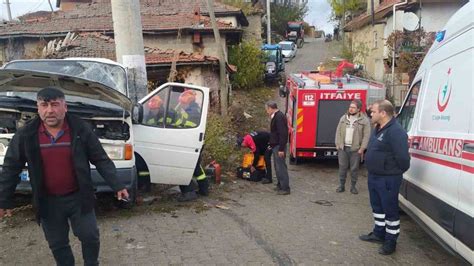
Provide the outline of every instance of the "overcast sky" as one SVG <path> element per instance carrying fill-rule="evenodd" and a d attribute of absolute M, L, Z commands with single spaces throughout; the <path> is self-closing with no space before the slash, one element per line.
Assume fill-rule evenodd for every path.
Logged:
<path fill-rule="evenodd" d="M 310 24 L 317 26 L 318 29 L 321 29 L 328 33 L 332 31 L 333 27 L 333 23 L 328 21 L 331 15 L 331 9 L 329 5 L 327 0 L 309 0 L 309 10 L 308 14 L 304 20 Z M 15 17 L 31 12 L 42 10 L 50 10 L 48 0 L 10 0 L 11 8 L 12 12 L 12 16 Z M 1 18 L 6 19 L 8 18 L 5 2 L 5 0 L 0 0 L 1 8 Z M 56 5 L 56 0 L 51 0 L 51 3 L 54 9 Z"/>

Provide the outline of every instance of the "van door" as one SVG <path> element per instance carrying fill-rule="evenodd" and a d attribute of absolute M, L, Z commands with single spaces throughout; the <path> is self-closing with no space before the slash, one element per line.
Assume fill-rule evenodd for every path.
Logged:
<path fill-rule="evenodd" d="M 143 107 L 143 118 L 140 123 L 133 126 L 135 151 L 143 158 L 149 169 L 151 182 L 164 184 L 185 185 L 189 184 L 202 149 L 203 145 L 209 102 L 209 88 L 177 83 L 168 83 L 159 87 L 139 102 Z"/>
<path fill-rule="evenodd" d="M 474 233 L 471 228 L 474 228 L 474 145 L 474 104 L 474 90 L 471 88 L 474 81 L 473 75 L 465 76 L 466 80 L 465 84 L 470 88 L 471 96 L 469 101 L 470 105 L 470 114 L 466 114 L 466 117 L 469 121 L 469 133 L 463 144 L 462 159 L 462 169 L 458 189 L 458 196 L 459 200 L 455 216 L 455 222 L 454 233 L 459 242 L 456 242 L 456 251 L 472 263 L 474 263 L 474 253 L 472 252 L 474 249 Z M 470 57 L 471 61 L 467 68 L 474 72 L 472 59 L 474 56 L 474 50 L 471 49 Z"/>

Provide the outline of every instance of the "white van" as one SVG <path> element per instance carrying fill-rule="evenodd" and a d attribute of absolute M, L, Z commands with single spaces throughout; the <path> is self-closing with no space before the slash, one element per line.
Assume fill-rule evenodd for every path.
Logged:
<path fill-rule="evenodd" d="M 411 168 L 405 173 L 400 191 L 399 200 L 404 210 L 424 226 L 431 235 L 450 250 L 456 252 L 473 265 L 474 261 L 474 129 L 474 4 L 470 1 L 450 19 L 443 30 L 438 33 L 433 45 L 426 56 L 415 77 L 409 92 L 397 118 L 408 134 L 411 158 Z"/>
<path fill-rule="evenodd" d="M 133 198 L 136 194 L 138 173 L 148 173 L 152 183 L 186 185 L 190 183 L 203 144 L 209 101 L 209 88 L 177 83 L 167 83 L 156 89 L 134 105 L 129 97 L 127 70 L 121 65 L 106 59 L 82 58 L 66 59 L 24 60 L 12 61 L 0 69 L 0 166 L 2 163 L 10 140 L 18 128 L 36 116 L 36 94 L 40 89 L 50 86 L 62 89 L 65 94 L 69 112 L 82 117 L 92 128 L 99 138 L 105 150 L 117 167 L 118 178 L 132 193 Z M 191 91 L 199 108 L 199 112 L 191 126 L 165 122 L 180 109 L 179 98 L 184 91 Z M 161 98 L 163 109 L 162 115 L 166 115 L 160 122 L 148 123 L 154 114 L 150 111 L 149 104 L 157 96 Z M 110 188 L 91 164 L 94 185 L 97 192 L 108 192 Z M 27 169 L 21 175 L 21 182 L 16 188 L 20 191 L 31 191 Z"/>

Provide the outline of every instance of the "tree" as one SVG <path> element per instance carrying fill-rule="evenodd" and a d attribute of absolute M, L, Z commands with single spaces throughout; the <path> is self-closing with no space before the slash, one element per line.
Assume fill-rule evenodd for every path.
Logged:
<path fill-rule="evenodd" d="M 275 4 L 277 3 L 271 5 L 271 26 L 273 31 L 281 35 L 285 35 L 288 20 L 289 21 L 302 21 L 308 10 L 306 4 L 296 5 L 289 3 L 289 1 L 286 1 L 282 4 Z"/>
<path fill-rule="evenodd" d="M 237 72 L 231 76 L 231 81 L 233 86 L 240 89 L 249 89 L 260 86 L 263 82 L 262 78 L 264 74 L 264 66 L 261 61 L 263 54 L 259 47 L 256 43 L 249 41 L 244 41 L 237 45 L 231 46 L 229 49 L 229 63 L 237 66 Z"/>
<path fill-rule="evenodd" d="M 335 20 L 340 20 L 342 17 L 344 12 L 351 11 L 356 11 L 364 8 L 364 4 L 368 3 L 364 0 L 328 0 L 328 2 L 332 8 L 332 19 Z"/>

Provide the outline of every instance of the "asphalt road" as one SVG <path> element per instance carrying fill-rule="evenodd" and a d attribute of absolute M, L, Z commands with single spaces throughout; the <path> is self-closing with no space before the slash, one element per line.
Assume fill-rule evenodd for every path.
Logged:
<path fill-rule="evenodd" d="M 177 203 L 173 197 L 173 191 L 159 191 L 154 194 L 157 198 L 131 210 L 99 209 L 98 216 L 101 235 L 101 264 L 106 265 L 326 265 L 330 264 L 363 265 L 458 265 L 462 262 L 446 252 L 406 215 L 401 217 L 401 231 L 397 252 L 390 256 L 382 256 L 377 253 L 378 245 L 362 242 L 358 238 L 359 234 L 366 233 L 372 229 L 373 223 L 367 189 L 366 171 L 362 168 L 358 187 L 361 194 L 353 195 L 347 192 L 339 194 L 335 192 L 337 184 L 337 163 L 333 161 L 318 161 L 289 166 L 292 192 L 289 196 L 276 196 L 272 184 L 266 185 L 240 180 L 213 187 L 213 196 L 188 204 Z M 33 220 L 31 210 L 18 213 L 15 217 L 0 222 L 0 265 L 53 265 L 53 260 L 42 232 Z M 287 65 L 287 71 L 311 68 L 331 54 L 331 46 L 319 40 L 305 44 L 294 60 Z M 71 236 L 77 263 L 82 263 L 79 242 Z M 107 205 L 103 200 L 98 204 Z"/>

